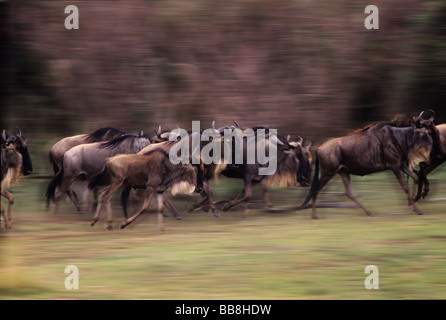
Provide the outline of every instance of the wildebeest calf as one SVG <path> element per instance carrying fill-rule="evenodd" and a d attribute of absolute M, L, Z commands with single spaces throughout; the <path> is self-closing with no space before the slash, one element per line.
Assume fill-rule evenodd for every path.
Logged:
<path fill-rule="evenodd" d="M 172 164 L 169 158 L 169 154 L 161 148 L 158 148 L 143 154 L 118 155 L 108 159 L 102 174 L 107 174 L 110 178 L 110 184 L 100 191 L 96 213 L 91 224 L 92 226 L 98 221 L 101 205 L 105 202 L 107 207 L 108 215 L 107 228 L 110 229 L 112 225 L 112 216 L 110 198 L 113 192 L 123 185 L 127 185 L 133 188 L 140 188 L 145 189 L 144 201 L 142 206 L 136 214 L 127 220 L 121 225 L 121 229 L 125 227 L 131 223 L 148 208 L 151 198 L 155 193 L 158 204 L 158 225 L 162 233 L 164 231 L 163 218 L 164 192 L 171 186 L 173 195 L 179 193 L 190 194 L 195 191 L 199 192 L 202 187 L 202 180 L 196 178 L 201 176 L 197 175 L 196 168 L 190 164 Z"/>

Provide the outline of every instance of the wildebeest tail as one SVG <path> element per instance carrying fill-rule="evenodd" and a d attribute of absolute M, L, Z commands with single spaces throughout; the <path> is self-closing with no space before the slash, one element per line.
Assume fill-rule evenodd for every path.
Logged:
<path fill-rule="evenodd" d="M 61 185 L 64 173 L 64 167 L 63 160 L 62 158 L 62 163 L 60 169 L 52 179 L 48 185 L 46 190 L 46 194 L 45 195 L 47 204 L 48 206 L 51 200 L 55 201 L 55 192 L 57 188 Z"/>
<path fill-rule="evenodd" d="M 315 172 L 313 178 L 312 184 L 311 185 L 310 190 L 305 200 L 300 207 L 300 208 L 304 208 L 309 202 L 317 191 L 319 187 L 319 161 L 317 152 L 316 151 L 315 158 L 316 158 L 315 165 Z"/>
<path fill-rule="evenodd" d="M 104 166 L 104 167 L 100 173 L 94 176 L 90 179 L 89 180 L 88 185 L 88 189 L 94 189 L 94 188 L 99 186 L 100 185 L 104 185 L 105 183 L 104 184 L 105 179 L 109 178 L 108 170 L 106 166 Z"/>
<path fill-rule="evenodd" d="M 50 163 L 52 164 L 54 174 L 57 174 L 59 170 L 59 168 L 56 163 L 50 151 L 49 156 Z"/>

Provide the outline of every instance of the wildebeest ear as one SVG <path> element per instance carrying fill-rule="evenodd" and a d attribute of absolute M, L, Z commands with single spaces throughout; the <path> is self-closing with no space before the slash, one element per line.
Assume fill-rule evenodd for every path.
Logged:
<path fill-rule="evenodd" d="M 313 138 L 310 137 L 310 141 L 306 147 L 303 147 L 308 150 L 309 150 L 313 143 Z"/>
<path fill-rule="evenodd" d="M 6 137 L 6 132 L 7 131 L 3 130 L 2 135 L 3 140 L 7 141 L 6 140 L 7 138 Z"/>
<path fill-rule="evenodd" d="M 22 137 L 22 134 L 19 128 L 17 127 L 16 126 L 17 132 L 17 137 Z"/>

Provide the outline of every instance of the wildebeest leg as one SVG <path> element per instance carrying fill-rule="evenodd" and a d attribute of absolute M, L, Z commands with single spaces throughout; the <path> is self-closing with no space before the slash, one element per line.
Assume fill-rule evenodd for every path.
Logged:
<path fill-rule="evenodd" d="M 77 211 L 81 211 L 77 197 L 73 190 L 72 191 L 71 186 L 74 181 L 74 179 L 70 178 L 68 179 L 64 179 L 58 190 L 56 190 L 55 195 L 55 204 L 54 213 L 57 213 L 61 204 L 61 200 L 63 199 L 63 195 L 68 195 L 68 196 L 71 200 L 76 208 Z"/>
<path fill-rule="evenodd" d="M 192 205 L 192 206 L 188 211 L 188 212 L 192 212 L 202 206 L 204 206 L 203 210 L 207 211 L 206 210 L 206 208 L 211 208 L 212 212 L 215 217 L 219 217 L 220 215 L 218 209 L 217 209 L 213 200 L 212 190 L 208 182 L 204 180 L 203 185 L 203 190 L 200 194 L 202 198 L 202 199 Z"/>
<path fill-rule="evenodd" d="M 417 207 L 410 193 L 410 191 L 408 185 L 399 169 L 392 169 L 392 170 L 400 183 L 404 191 L 405 191 L 409 201 L 409 205 L 413 211 L 419 214 L 423 214 Z M 413 172 L 409 170 L 404 170 L 405 169 L 404 167 L 403 170 L 406 172 L 404 173 L 408 174 L 414 179 L 415 183 L 418 183 L 418 177 Z"/>
<path fill-rule="evenodd" d="M 84 204 L 87 202 L 88 192 L 89 191 L 88 186 L 88 182 L 87 180 L 83 182 L 83 188 L 81 198 L 81 203 Z"/>
<path fill-rule="evenodd" d="M 107 229 L 111 229 L 110 228 L 112 224 L 112 218 L 111 205 L 110 198 L 113 193 L 114 192 L 120 187 L 121 187 L 124 182 L 124 181 L 115 180 L 114 182 L 113 179 L 111 185 L 108 186 L 103 189 L 99 194 L 99 196 L 97 202 L 96 212 L 91 223 L 91 226 L 95 226 L 93 225 L 99 220 L 99 216 L 101 209 L 102 205 L 106 200 L 107 212 L 108 214 Z"/>
<path fill-rule="evenodd" d="M 8 221 L 9 230 L 11 228 L 13 223 L 12 218 L 12 207 L 14 203 L 14 199 L 13 195 L 7 190 L 5 189 L 1 191 L 1 195 L 3 195 L 8 201 L 8 208 L 7 213 L 5 216 L 7 217 L 6 221 Z"/>
<path fill-rule="evenodd" d="M 233 207 L 241 203 L 246 201 L 246 202 L 250 200 L 252 196 L 252 181 L 251 177 L 247 177 L 246 179 L 245 177 L 243 192 L 243 197 L 239 197 L 238 199 L 232 200 L 225 204 L 223 211 L 226 211 L 232 207 Z M 245 206 L 244 215 L 245 217 L 246 212 L 246 208 Z"/>
<path fill-rule="evenodd" d="M 427 180 L 427 175 L 431 172 L 430 167 L 426 164 L 422 162 L 421 164 L 420 162 L 420 169 L 418 172 L 418 176 L 419 180 L 418 184 L 414 183 L 413 189 L 414 201 L 416 202 L 420 199 L 426 197 L 429 192 L 430 188 L 430 184 L 428 178 Z M 423 190 L 423 186 L 424 184 L 424 188 Z M 415 194 L 416 191 L 416 196 Z"/>
<path fill-rule="evenodd" d="M 368 215 L 372 215 L 370 211 L 365 208 L 356 198 L 353 193 L 351 189 L 351 181 L 350 176 L 348 173 L 340 171 L 339 174 L 341 177 L 345 187 L 345 192 L 348 198 L 350 199 L 357 205 Z"/>
<path fill-rule="evenodd" d="M 263 180 L 261 184 L 262 185 L 263 195 L 264 201 L 267 207 L 269 208 L 273 208 L 274 206 L 274 204 L 270 202 L 269 198 L 269 194 L 267 185 Z"/>
<path fill-rule="evenodd" d="M 316 207 L 317 197 L 320 192 L 326 185 L 334 176 L 336 174 L 329 173 L 331 174 L 322 174 L 321 177 L 318 182 L 318 187 L 312 198 L 312 219 L 318 219 L 318 217 L 316 211 Z"/>
<path fill-rule="evenodd" d="M 170 203 L 167 199 L 164 198 L 164 205 L 170 210 L 177 220 L 181 220 L 182 218 L 175 209 Z"/>
<path fill-rule="evenodd" d="M 6 213 L 5 212 L 5 208 L 3 204 L 0 199 L 0 217 L 3 217 L 4 221 L 4 224 L 6 229 L 10 229 L 11 227 L 9 220 Z"/>
<path fill-rule="evenodd" d="M 202 198 L 193 204 L 192 205 L 190 209 L 188 209 L 189 214 L 190 213 L 203 206 L 204 203 L 208 201 L 208 195 L 204 193 L 206 192 L 201 192 L 200 194 Z"/>
<path fill-rule="evenodd" d="M 158 223 L 158 227 L 161 233 L 164 233 L 163 214 L 163 206 L 165 202 L 163 193 L 156 193 L 156 197 L 158 205 L 158 217 L 157 221 Z"/>
<path fill-rule="evenodd" d="M 121 230 L 130 224 L 137 218 L 149 207 L 151 199 L 153 195 L 153 191 L 146 191 L 143 204 L 139 211 L 134 215 L 121 224 Z"/>

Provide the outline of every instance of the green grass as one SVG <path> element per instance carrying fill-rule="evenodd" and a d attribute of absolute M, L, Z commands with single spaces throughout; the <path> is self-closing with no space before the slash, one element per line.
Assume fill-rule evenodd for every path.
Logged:
<path fill-rule="evenodd" d="M 446 201 L 420 201 L 419 206 L 426 214 L 421 216 L 412 214 L 407 207 L 405 197 L 396 180 L 390 174 L 379 174 L 361 178 L 353 177 L 353 189 L 361 202 L 376 215 L 370 218 L 357 208 L 322 208 L 318 210 L 319 220 L 310 220 L 310 210 L 276 213 L 265 211 L 259 201 L 260 191 L 256 189 L 255 198 L 245 220 L 239 207 L 216 218 L 210 213 L 199 212 L 187 214 L 184 209 L 195 200 L 186 197 L 172 198 L 172 203 L 183 214 L 184 220 L 165 218 L 166 233 L 158 233 L 153 209 L 122 231 L 118 227 L 123 220 L 120 208 L 114 207 L 114 231 L 105 231 L 105 213 L 94 228 L 89 225 L 91 214 L 77 214 L 69 202 L 64 203 L 59 214 L 55 215 L 44 207 L 43 192 L 47 180 L 24 177 L 13 190 L 16 199 L 13 230 L 0 230 L 0 299 L 442 299 L 446 298 L 446 273 L 444 265 L 446 254 Z M 271 189 L 271 201 L 284 207 L 298 205 L 306 195 L 307 189 Z M 241 181 L 225 179 L 214 183 L 214 194 L 219 200 L 235 194 L 241 186 Z M 340 179 L 334 179 L 319 200 L 351 203 L 337 192 L 343 191 Z M 365 290 L 364 283 L 366 276 L 364 270 L 367 265 L 376 265 L 379 269 L 379 290 Z M 67 290 L 64 286 L 66 265 L 76 265 L 79 269 L 79 290 Z M 429 200 L 445 196 L 446 187 L 440 183 L 446 179 L 445 172 L 439 171 L 432 179 L 432 193 Z"/>

